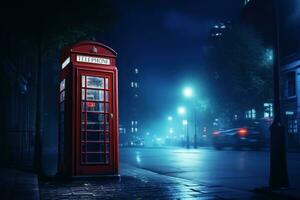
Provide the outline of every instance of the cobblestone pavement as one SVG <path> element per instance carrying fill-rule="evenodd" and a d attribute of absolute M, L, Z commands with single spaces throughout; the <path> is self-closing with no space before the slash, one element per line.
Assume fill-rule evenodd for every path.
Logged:
<path fill-rule="evenodd" d="M 123 164 L 122 168 L 121 177 L 119 180 L 81 180 L 61 182 L 55 181 L 48 181 L 40 182 L 40 197 L 45 200 L 60 199 L 60 200 L 67 199 L 201 199 L 205 200 L 222 199 L 261 199 L 265 200 L 270 199 L 277 199 L 273 197 L 260 196 L 249 191 L 244 191 L 236 190 L 215 185 L 209 185 L 197 184 L 185 179 L 171 177 L 154 173 L 149 171 Z"/>

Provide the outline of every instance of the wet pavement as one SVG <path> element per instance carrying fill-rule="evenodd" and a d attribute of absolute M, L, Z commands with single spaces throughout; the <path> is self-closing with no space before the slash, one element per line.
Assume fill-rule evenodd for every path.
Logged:
<path fill-rule="evenodd" d="M 217 151 L 210 149 L 203 149 L 193 150 L 166 148 L 168 149 L 131 149 L 125 148 L 121 150 L 121 178 L 118 180 L 82 180 L 65 182 L 51 181 L 40 181 L 40 195 L 41 199 L 260 199 L 286 199 L 282 196 L 261 194 L 255 193 L 252 190 L 256 187 L 266 186 L 268 179 L 268 152 L 240 151 Z M 298 159 L 292 154 L 292 160 L 297 166 Z"/>
<path fill-rule="evenodd" d="M 201 199 L 205 200 L 222 199 L 273 199 L 275 198 L 268 197 L 250 192 L 231 189 L 216 185 L 209 185 L 197 184 L 187 180 L 158 174 L 145 170 L 124 164 L 123 163 L 122 177 L 118 180 L 104 180 L 76 181 L 62 182 L 52 181 L 40 182 L 40 189 L 41 199 L 87 199 Z"/>

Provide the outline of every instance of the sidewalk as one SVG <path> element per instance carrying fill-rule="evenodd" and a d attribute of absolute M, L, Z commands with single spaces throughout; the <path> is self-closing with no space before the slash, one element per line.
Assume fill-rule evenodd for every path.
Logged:
<path fill-rule="evenodd" d="M 24 172 L 13 169 L 6 168 L 2 167 L 0 167 L 0 177 L 1 175 L 0 184 L 0 189 L 1 199 L 4 200 L 8 199 L 11 200 L 17 200 L 21 199 L 24 200 L 36 200 L 40 199 L 39 196 L 39 190 L 38 179 L 36 175 L 32 173 Z"/>
<path fill-rule="evenodd" d="M 294 190 L 289 190 L 266 192 L 257 192 L 234 189 L 219 185 L 199 184 L 193 182 L 185 179 L 172 177 L 155 173 L 147 170 L 141 169 L 125 163 L 121 163 L 121 178 L 116 180 L 110 180 L 104 179 L 95 180 L 58 181 L 41 181 L 39 186 L 36 174 L 5 168 L 0 168 L 1 179 L 0 184 L 1 200 L 12 199 L 38 200 L 40 196 L 43 199 L 112 199 L 203 199 L 207 200 L 236 199 L 254 199 L 263 200 L 300 199 L 300 191 Z"/>
<path fill-rule="evenodd" d="M 121 178 L 118 180 L 83 180 L 59 182 L 48 181 L 40 183 L 40 189 L 41 199 L 49 200 L 56 199 L 152 199 L 203 199 L 207 200 L 242 199 L 244 200 L 249 199 L 268 200 L 285 199 L 281 196 L 279 197 L 272 195 L 266 195 L 249 191 L 242 191 L 224 187 L 219 185 L 197 184 L 191 181 L 185 179 L 177 178 L 159 174 L 146 170 L 134 167 L 128 164 L 122 163 L 121 166 Z"/>

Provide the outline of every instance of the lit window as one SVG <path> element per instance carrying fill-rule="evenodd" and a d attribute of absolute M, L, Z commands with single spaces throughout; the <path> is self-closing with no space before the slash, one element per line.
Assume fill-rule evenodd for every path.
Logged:
<path fill-rule="evenodd" d="M 131 132 L 133 133 L 134 132 L 134 128 L 131 128 Z"/>
<path fill-rule="evenodd" d="M 136 126 L 138 123 L 138 121 L 135 121 Z"/>
<path fill-rule="evenodd" d="M 134 125 L 134 121 L 131 121 L 131 125 L 133 126 Z"/>
<path fill-rule="evenodd" d="M 271 103 L 264 103 L 264 118 L 268 118 L 273 116 L 273 104 Z"/>
<path fill-rule="evenodd" d="M 246 111 L 245 115 L 246 119 L 255 119 L 256 117 L 256 113 L 255 109 L 251 109 L 251 110 Z"/>
<path fill-rule="evenodd" d="M 140 73 L 139 72 L 138 68 L 136 68 L 134 69 L 135 73 L 136 74 Z"/>
<path fill-rule="evenodd" d="M 135 85 L 135 88 L 138 88 L 138 83 L 136 81 L 134 85 Z"/>
<path fill-rule="evenodd" d="M 134 85 L 134 82 L 131 82 L 131 86 L 133 89 Z"/>
<path fill-rule="evenodd" d="M 135 132 L 138 132 L 138 128 L 135 128 Z"/>

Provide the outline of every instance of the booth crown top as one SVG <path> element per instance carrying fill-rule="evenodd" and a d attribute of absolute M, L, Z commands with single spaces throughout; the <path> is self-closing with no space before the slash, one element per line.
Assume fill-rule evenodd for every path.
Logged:
<path fill-rule="evenodd" d="M 115 57 L 117 56 L 117 52 L 111 48 L 101 43 L 93 41 L 83 41 L 76 43 L 69 46 L 66 50 L 71 52 L 96 54 L 101 55 L 105 54 L 106 55 L 114 56 Z"/>

